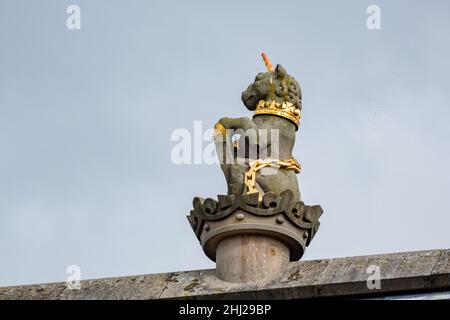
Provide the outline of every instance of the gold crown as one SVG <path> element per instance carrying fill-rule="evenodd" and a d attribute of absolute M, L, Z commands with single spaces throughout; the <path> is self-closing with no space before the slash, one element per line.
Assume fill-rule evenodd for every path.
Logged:
<path fill-rule="evenodd" d="M 300 110 L 293 105 L 292 103 L 288 102 L 284 102 L 281 104 L 274 101 L 268 101 L 262 100 L 258 102 L 254 115 L 266 114 L 270 115 L 274 115 L 285 118 L 289 120 L 294 123 L 297 130 L 300 122 Z"/>

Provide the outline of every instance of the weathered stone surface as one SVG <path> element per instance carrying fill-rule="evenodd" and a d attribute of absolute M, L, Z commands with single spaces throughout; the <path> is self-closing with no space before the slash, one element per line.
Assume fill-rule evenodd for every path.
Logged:
<path fill-rule="evenodd" d="M 442 255 L 442 251 L 424 251 L 422 252 L 415 252 L 401 253 L 389 255 L 378 255 L 357 257 L 351 258 L 333 259 L 321 277 L 318 283 L 318 296 L 330 296 L 341 295 L 370 294 L 375 292 L 367 288 L 367 280 L 370 274 L 367 269 L 371 266 L 375 266 L 380 268 L 381 276 L 381 288 L 376 290 L 377 293 L 411 290 L 426 289 L 425 277 L 429 276 L 433 267 Z"/>
<path fill-rule="evenodd" d="M 429 279 L 426 280 L 429 280 L 428 286 L 433 287 L 437 286 L 441 283 L 450 283 L 450 250 L 445 250 L 441 255 L 440 257 L 434 266 L 431 272 Z"/>
<path fill-rule="evenodd" d="M 158 299 L 160 294 L 167 283 L 168 274 L 154 274 L 150 275 L 121 277 L 91 280 L 82 281 L 80 290 L 72 290 L 68 289 L 66 283 L 56 283 L 8 287 L 0 288 L 0 300 L 11 299 L 55 299 L 72 300 L 81 299 L 86 300 L 109 299 Z"/>
<path fill-rule="evenodd" d="M 264 283 L 278 278 L 283 274 L 283 270 L 289 263 L 289 248 L 282 242 L 270 237 L 262 235 L 236 235 L 220 241 L 217 247 L 216 260 L 216 276 L 219 278 L 228 282 L 239 283 Z"/>
<path fill-rule="evenodd" d="M 205 270 L 178 272 L 82 281 L 81 290 L 69 290 L 64 283 L 18 286 L 0 288 L 0 299 L 160 299 L 273 299 L 296 299 L 330 297 L 363 297 L 379 295 L 428 291 L 450 290 L 450 267 L 449 263 L 450 249 L 355 257 L 294 262 L 288 264 L 282 279 L 264 284 L 235 284 L 219 280 L 215 275 L 215 270 Z M 379 266 L 381 273 L 381 288 L 370 290 L 367 286 L 368 273 L 367 268 L 372 265 Z"/>

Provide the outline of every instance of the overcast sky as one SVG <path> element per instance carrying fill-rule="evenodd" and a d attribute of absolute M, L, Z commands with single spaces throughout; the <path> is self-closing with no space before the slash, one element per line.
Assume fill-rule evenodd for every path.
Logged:
<path fill-rule="evenodd" d="M 303 91 L 303 114 L 294 154 L 303 167 L 299 179 L 303 200 L 308 204 L 320 204 L 325 211 L 318 234 L 307 250 L 304 259 L 326 258 L 450 247 L 450 211 L 449 207 L 450 173 L 450 78 L 450 2 L 446 1 L 158 1 L 43 1 L 0 0 L 0 286 L 66 280 L 66 266 L 79 265 L 84 279 L 215 267 L 205 256 L 186 219 L 194 196 L 211 197 L 226 193 L 225 179 L 217 165 L 174 165 L 171 160 L 171 132 L 182 127 L 193 132 L 194 121 L 202 121 L 205 131 L 223 116 L 251 116 L 240 101 L 240 94 L 264 68 L 259 52 L 266 51 L 274 64 L 281 63 L 299 82 Z M 81 30 L 68 30 L 66 9 L 71 3 L 81 7 Z M 366 9 L 372 3 L 381 7 L 381 30 L 368 30 Z"/>

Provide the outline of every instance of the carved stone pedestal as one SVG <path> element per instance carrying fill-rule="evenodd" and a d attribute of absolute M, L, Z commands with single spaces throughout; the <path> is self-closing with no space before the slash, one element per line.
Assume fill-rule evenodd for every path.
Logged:
<path fill-rule="evenodd" d="M 262 201 L 258 200 L 259 193 L 239 195 L 218 196 L 218 201 L 210 198 L 206 199 L 194 198 L 194 208 L 189 215 L 188 219 L 200 242 L 206 255 L 212 260 L 216 262 L 216 273 L 219 278 L 225 281 L 239 283 L 253 282 L 257 283 L 270 281 L 282 276 L 284 267 L 291 261 L 299 260 L 315 234 L 319 226 L 318 219 L 322 213 L 320 206 L 306 206 L 303 202 L 295 200 L 291 191 L 287 190 L 279 196 L 269 192 L 264 195 Z"/>

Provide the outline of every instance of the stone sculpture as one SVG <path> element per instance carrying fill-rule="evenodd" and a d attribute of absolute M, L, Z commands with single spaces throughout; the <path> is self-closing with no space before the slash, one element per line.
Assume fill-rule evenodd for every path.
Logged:
<path fill-rule="evenodd" d="M 296 174 L 300 173 L 301 167 L 292 154 L 295 141 L 295 136 L 300 124 L 300 113 L 302 109 L 302 93 L 298 83 L 279 63 L 274 70 L 266 55 L 262 53 L 268 71 L 256 76 L 255 80 L 242 94 L 242 100 L 247 109 L 254 112 L 253 118 L 221 118 L 215 125 L 215 139 L 217 155 L 228 186 L 227 195 L 219 195 L 218 199 L 194 197 L 193 208 L 188 219 L 206 254 L 211 260 L 216 261 L 218 276 L 224 280 L 234 282 L 245 282 L 266 281 L 276 278 L 287 262 L 300 259 L 319 228 L 319 218 L 323 212 L 320 206 L 307 206 L 302 202 Z"/>

